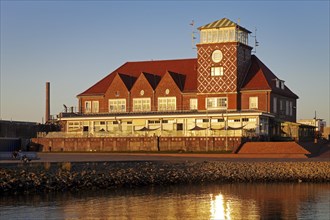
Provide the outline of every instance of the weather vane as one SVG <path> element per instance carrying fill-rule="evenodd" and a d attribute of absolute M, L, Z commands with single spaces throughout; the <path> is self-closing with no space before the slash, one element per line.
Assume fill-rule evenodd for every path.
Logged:
<path fill-rule="evenodd" d="M 255 35 L 254 36 L 252 35 L 250 36 L 254 38 L 254 50 L 251 52 L 256 53 L 256 49 L 259 45 L 259 42 L 257 40 L 257 28 L 255 28 Z"/>
<path fill-rule="evenodd" d="M 192 27 L 192 36 L 191 34 L 192 40 L 192 49 L 196 49 L 195 44 L 195 38 L 196 40 L 195 34 L 196 34 L 194 26 L 195 24 L 194 20 L 192 20 L 190 24 Z"/>

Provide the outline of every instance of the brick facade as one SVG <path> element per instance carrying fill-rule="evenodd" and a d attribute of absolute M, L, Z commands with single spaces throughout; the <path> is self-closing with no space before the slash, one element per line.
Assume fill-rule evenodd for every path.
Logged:
<path fill-rule="evenodd" d="M 284 86 L 284 81 L 280 79 L 264 64 L 256 56 L 251 54 L 252 47 L 248 46 L 247 35 L 252 32 L 225 18 L 204 26 L 198 29 L 204 34 L 197 46 L 197 58 L 192 59 L 128 62 L 120 67 L 78 96 L 80 119 L 67 124 L 66 120 L 75 120 L 71 118 L 61 118 L 71 132 L 75 132 L 78 126 L 85 132 L 85 126 L 93 127 L 90 131 L 94 131 L 94 128 L 108 132 L 123 131 L 134 131 L 138 129 L 157 129 L 171 131 L 187 132 L 198 124 L 203 122 L 198 129 L 212 128 L 212 124 L 219 128 L 223 128 L 231 123 L 232 129 L 244 128 L 259 135 L 268 135 L 272 129 L 274 134 L 280 134 L 280 121 L 296 122 L 296 111 L 298 97 L 288 87 Z M 126 108 L 117 112 L 109 109 L 109 99 L 112 102 L 124 100 Z M 99 102 L 99 112 L 86 112 L 86 102 Z M 142 101 L 147 106 L 150 99 L 150 107 L 142 108 Z M 215 115 L 207 120 L 210 113 Z M 187 113 L 189 118 L 181 116 Z M 121 118 L 121 123 L 117 122 L 118 117 Z M 175 108 L 173 103 L 174 98 Z"/>

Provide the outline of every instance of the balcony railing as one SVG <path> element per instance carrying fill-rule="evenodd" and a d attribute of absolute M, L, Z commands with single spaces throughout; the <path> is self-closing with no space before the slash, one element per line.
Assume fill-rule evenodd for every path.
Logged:
<path fill-rule="evenodd" d="M 37 137 L 52 138 L 81 138 L 94 137 L 98 138 L 105 137 L 147 137 L 155 136 L 168 137 L 221 137 L 225 138 L 226 137 L 236 137 L 249 136 L 248 133 L 244 129 L 240 130 L 225 130 L 217 131 L 206 129 L 208 130 L 194 131 L 162 131 L 158 130 L 154 131 L 133 131 L 135 132 L 127 131 L 123 131 L 119 132 L 117 131 L 97 132 L 50 132 L 46 135 L 41 135 Z"/>

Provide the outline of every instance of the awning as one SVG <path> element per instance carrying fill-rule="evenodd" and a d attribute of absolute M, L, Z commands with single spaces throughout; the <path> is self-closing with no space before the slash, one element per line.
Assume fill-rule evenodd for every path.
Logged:
<path fill-rule="evenodd" d="M 217 128 L 210 128 L 210 130 L 241 130 L 242 129 L 246 126 L 244 125 L 245 126 L 235 127 L 228 126 L 227 129 L 225 128 L 227 127 Z"/>
<path fill-rule="evenodd" d="M 208 128 L 204 128 L 197 126 L 193 127 L 192 129 L 188 129 L 191 131 L 195 131 L 198 130 L 196 131 L 201 130 L 205 130 Z"/>
<path fill-rule="evenodd" d="M 154 131 L 159 129 L 159 126 L 158 128 L 150 129 L 152 128 L 143 127 L 143 128 L 135 130 L 136 131 Z"/>
<path fill-rule="evenodd" d="M 232 127 L 228 126 L 227 130 L 240 130 L 244 128 L 246 126 L 244 125 L 245 126 L 236 127 Z"/>

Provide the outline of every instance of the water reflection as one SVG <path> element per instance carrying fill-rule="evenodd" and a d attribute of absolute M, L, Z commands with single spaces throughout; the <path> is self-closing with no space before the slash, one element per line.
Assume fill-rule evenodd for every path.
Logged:
<path fill-rule="evenodd" d="M 0 198 L 0 217 L 4 219 L 8 218 L 29 219 L 41 218 L 54 219 L 84 219 L 88 218 L 99 219 L 298 219 L 329 219 L 330 213 L 330 184 L 303 184 L 240 184 L 210 185 L 196 186 L 192 185 L 130 189 L 122 189 L 92 192 L 74 193 L 63 193 L 28 196 L 13 196 Z"/>

